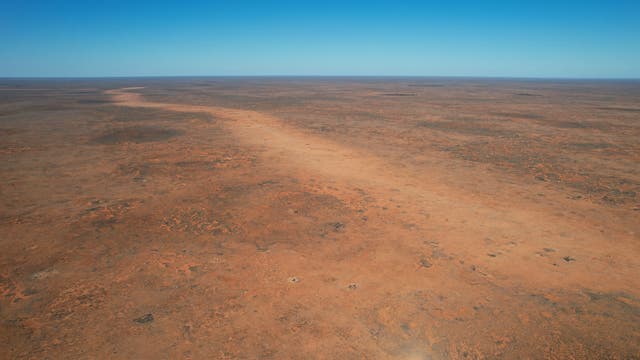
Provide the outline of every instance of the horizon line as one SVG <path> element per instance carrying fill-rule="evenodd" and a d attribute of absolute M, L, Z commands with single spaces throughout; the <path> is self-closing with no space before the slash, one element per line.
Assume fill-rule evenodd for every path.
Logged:
<path fill-rule="evenodd" d="M 526 80 L 608 80 L 639 81 L 640 77 L 575 77 L 541 76 L 507 76 L 473 75 L 309 75 L 304 74 L 300 75 L 114 75 L 92 76 L 0 76 L 0 80 L 30 80 L 47 79 L 51 80 L 60 79 L 123 79 L 146 78 L 399 78 L 429 78 L 452 79 L 483 79 Z"/>

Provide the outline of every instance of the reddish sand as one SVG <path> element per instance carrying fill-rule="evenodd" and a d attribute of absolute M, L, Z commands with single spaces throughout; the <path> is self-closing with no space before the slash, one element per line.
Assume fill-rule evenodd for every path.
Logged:
<path fill-rule="evenodd" d="M 368 106 L 331 100 L 318 106 L 285 105 L 268 110 L 225 106 L 222 100 L 176 96 L 172 102 L 158 84 L 106 90 L 104 100 L 95 88 L 83 108 L 45 110 L 20 117 L 6 105 L 2 124 L 3 141 L 0 292 L 0 340 L 7 344 L 0 356 L 10 358 L 312 358 L 487 359 L 500 358 L 640 358 L 640 208 L 638 203 L 640 108 L 633 107 L 640 90 L 614 104 L 599 92 L 595 105 L 567 90 L 561 95 L 584 106 L 574 117 L 550 124 L 500 100 L 502 85 L 488 84 L 483 94 L 494 94 L 494 109 L 463 102 L 460 110 L 420 106 L 415 94 L 388 83 L 376 92 L 355 83 L 340 88 L 383 99 L 368 105 L 383 118 L 360 121 L 356 115 Z M 502 111 L 510 120 L 487 122 L 442 120 L 443 113 Z M 396 123 L 404 110 L 426 112 L 412 128 Z M 599 122 L 582 120 L 588 106 L 598 106 L 607 117 Z M 455 89 L 428 87 L 424 94 L 453 97 L 468 84 Z M 549 99 L 550 104 L 529 104 L 531 110 L 566 111 Z M 312 122 L 297 114 L 325 110 L 329 116 Z M 557 89 L 545 83 L 531 85 L 539 94 L 552 94 Z M 288 98 L 282 87 L 272 86 L 272 99 Z M 303 85 L 321 92 L 325 83 Z M 245 85 L 242 91 L 252 94 L 260 92 Z M 516 86 L 521 97 L 533 96 Z"/>

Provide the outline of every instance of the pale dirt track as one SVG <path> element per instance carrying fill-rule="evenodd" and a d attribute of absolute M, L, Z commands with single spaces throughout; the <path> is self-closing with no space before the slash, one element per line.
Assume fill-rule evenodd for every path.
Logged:
<path fill-rule="evenodd" d="M 503 189 L 492 199 L 483 199 L 458 191 L 452 186 L 434 181 L 426 174 L 396 167 L 364 152 L 356 150 L 326 139 L 306 134 L 288 126 L 275 117 L 254 111 L 210 106 L 152 103 L 133 92 L 124 90 L 109 91 L 119 104 L 134 107 L 150 107 L 182 112 L 204 112 L 225 120 L 225 126 L 243 143 L 265 147 L 270 160 L 287 172 L 291 171 L 303 176 L 320 176 L 347 189 L 361 188 L 381 198 L 401 198 L 402 205 L 411 209 L 403 217 L 405 222 L 419 221 L 420 217 L 412 219 L 410 214 L 430 214 L 429 222 L 442 222 L 435 226 L 444 228 L 455 226 L 454 234 L 448 234 L 450 245 L 466 249 L 476 245 L 477 237 L 489 228 L 494 232 L 527 240 L 519 245 L 524 253 L 538 250 L 550 244 L 563 244 L 570 256 L 597 260 L 589 264 L 589 274 L 584 278 L 538 274 L 529 271 L 534 264 L 511 264 L 508 276 L 523 276 L 523 281 L 533 281 L 540 275 L 541 284 L 560 286 L 578 286 L 605 291 L 619 290 L 632 292 L 639 289 L 640 281 L 631 275 L 640 273 L 638 262 L 633 255 L 639 248 L 637 234 L 625 228 L 617 228 L 615 223 L 606 219 L 607 214 L 598 214 L 598 219 L 584 219 L 582 215 L 564 214 L 560 216 L 552 212 L 563 207 L 566 202 L 542 205 L 519 201 Z M 603 255 L 603 249 L 616 259 L 620 273 L 603 272 L 610 264 L 603 264 L 598 269 L 598 261 Z M 464 226 L 450 225 L 456 219 L 465 219 Z M 610 222 L 605 235 L 601 230 L 602 222 Z M 612 283 L 612 275 L 620 277 L 621 283 Z M 446 172 L 450 169 L 428 169 L 433 172 Z M 350 194 L 342 194 L 347 199 Z"/>
<path fill-rule="evenodd" d="M 354 248 L 365 248 L 352 257 L 310 248 L 307 254 L 275 254 L 256 266 L 256 285 L 248 287 L 258 298 L 275 299 L 282 305 L 294 300 L 305 305 L 305 321 L 312 322 L 320 333 L 326 333 L 326 343 L 301 330 L 298 345 L 328 356 L 345 343 L 324 324 L 330 324 L 344 330 L 353 343 L 352 354 L 417 358 L 445 353 L 452 358 L 492 356 L 511 346 L 511 354 L 552 357 L 594 355 L 593 340 L 603 341 L 603 349 L 618 348 L 631 355 L 638 348 L 628 342 L 638 338 L 637 328 L 626 332 L 609 320 L 589 320 L 570 309 L 557 316 L 552 308 L 575 306 L 583 311 L 608 304 L 592 304 L 590 294 L 600 294 L 602 301 L 627 304 L 636 316 L 640 291 L 640 268 L 637 215 L 588 204 L 575 205 L 559 193 L 547 191 L 545 201 L 532 201 L 520 195 L 534 191 L 525 186 L 501 186 L 492 174 L 456 167 L 409 168 L 397 166 L 367 152 L 293 128 L 273 116 L 250 110 L 149 102 L 135 92 L 136 87 L 108 91 L 121 106 L 156 108 L 178 112 L 203 112 L 211 115 L 244 146 L 259 151 L 274 173 L 298 179 L 303 186 L 323 186 L 324 191 L 357 208 L 363 194 L 377 200 L 384 207 L 343 240 Z M 267 286 L 270 272 L 274 268 L 297 275 L 302 264 L 308 269 L 295 289 L 288 292 Z M 351 277 L 358 287 L 346 299 L 321 285 L 323 276 L 330 273 Z M 239 323 L 256 321 L 257 327 L 270 327 L 273 304 L 269 300 L 253 304 L 260 315 L 235 319 Z M 388 333 L 382 346 L 368 330 L 351 322 L 354 317 L 367 318 Z M 494 194 L 476 193 L 458 189 L 455 178 L 473 182 L 475 177 L 484 181 L 483 189 L 494 187 Z M 419 291 L 445 293 L 447 298 L 423 303 L 414 298 Z M 493 309 L 489 314 L 473 315 L 482 306 Z M 615 319 L 624 316 L 624 310 L 610 315 Z M 447 338 L 447 349 L 437 348 Z M 272 345 L 286 348 L 291 344 Z"/>

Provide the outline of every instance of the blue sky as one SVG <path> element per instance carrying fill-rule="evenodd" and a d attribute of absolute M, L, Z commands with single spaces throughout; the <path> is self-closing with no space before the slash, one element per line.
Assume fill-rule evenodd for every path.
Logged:
<path fill-rule="evenodd" d="M 384 75 L 612 78 L 640 78 L 640 1 L 561 1 L 471 1 L 302 1 L 103 1 L 81 0 L 58 1 L 0 0 L 0 77 L 81 76 L 232 75 Z"/>

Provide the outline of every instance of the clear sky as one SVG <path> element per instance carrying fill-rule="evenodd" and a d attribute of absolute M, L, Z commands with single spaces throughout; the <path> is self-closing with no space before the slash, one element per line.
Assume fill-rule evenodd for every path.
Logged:
<path fill-rule="evenodd" d="M 490 0 L 428 1 L 303 1 L 249 1 L 235 0 L 213 1 L 183 1 L 0 0 L 0 77 L 81 76 L 229 75 L 384 75 L 633 78 L 640 78 L 640 0 L 494 1 Z"/>

